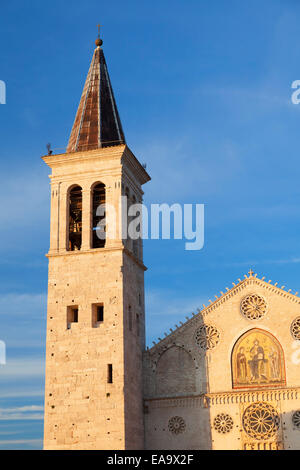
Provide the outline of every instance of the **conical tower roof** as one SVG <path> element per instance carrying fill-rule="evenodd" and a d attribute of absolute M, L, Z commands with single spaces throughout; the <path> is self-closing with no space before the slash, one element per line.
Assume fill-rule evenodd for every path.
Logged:
<path fill-rule="evenodd" d="M 103 51 L 101 47 L 103 41 L 97 38 L 96 46 L 82 94 L 67 148 L 67 152 L 87 151 L 103 147 L 125 144 L 125 139 L 111 84 L 107 67 Z"/>

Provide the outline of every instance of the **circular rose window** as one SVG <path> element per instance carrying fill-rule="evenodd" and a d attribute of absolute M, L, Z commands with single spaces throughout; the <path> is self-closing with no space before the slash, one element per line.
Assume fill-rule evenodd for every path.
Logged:
<path fill-rule="evenodd" d="M 296 340 L 300 340 L 300 317 L 298 317 L 292 322 L 291 327 L 291 331 L 292 337 Z"/>
<path fill-rule="evenodd" d="M 171 417 L 168 423 L 168 428 L 171 433 L 177 435 L 184 432 L 186 427 L 186 426 L 185 422 L 183 418 L 178 416 Z"/>
<path fill-rule="evenodd" d="M 233 427 L 233 421 L 230 415 L 222 413 L 216 416 L 214 420 L 214 429 L 220 433 L 223 434 L 229 433 Z"/>
<path fill-rule="evenodd" d="M 242 300 L 241 305 L 241 312 L 247 319 L 252 320 L 257 320 L 261 318 L 265 315 L 267 309 L 267 305 L 264 299 L 260 296 L 255 294 L 252 294 L 247 296 Z"/>
<path fill-rule="evenodd" d="M 218 331 L 214 326 L 208 325 L 203 325 L 196 331 L 195 335 L 195 339 L 196 343 L 201 349 L 206 350 L 214 348 L 217 344 L 218 344 L 220 335 Z"/>
<path fill-rule="evenodd" d="M 277 412 L 274 407 L 267 403 L 260 402 L 262 403 L 255 403 L 249 406 L 245 411 L 243 417 L 243 426 L 247 434 L 251 437 L 257 440 L 265 440 L 273 437 L 279 428 L 280 420 L 279 416 Z"/>
<path fill-rule="evenodd" d="M 295 412 L 294 411 L 292 418 L 293 425 L 299 429 L 300 429 L 300 410 L 299 410 Z"/>

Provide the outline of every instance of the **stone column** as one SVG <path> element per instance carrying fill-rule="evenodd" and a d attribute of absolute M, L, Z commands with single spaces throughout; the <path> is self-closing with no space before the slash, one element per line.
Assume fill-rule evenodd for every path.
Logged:
<path fill-rule="evenodd" d="M 92 211 L 91 191 L 89 185 L 84 185 L 82 188 L 82 241 L 81 250 L 89 250 L 91 247 L 91 235 L 92 237 L 91 231 L 92 219 L 91 221 Z"/>
<path fill-rule="evenodd" d="M 49 253 L 56 253 L 59 248 L 59 215 L 60 193 L 60 183 L 51 183 L 51 205 L 50 228 L 50 246 Z"/>
<path fill-rule="evenodd" d="M 59 220 L 58 227 L 59 237 L 59 241 L 58 245 L 59 247 L 59 251 L 66 251 L 67 247 L 67 233 L 68 235 L 67 225 L 69 220 L 69 216 L 67 196 L 67 188 L 65 184 L 60 184 L 60 190 L 59 207 L 58 212 L 59 210 Z"/>

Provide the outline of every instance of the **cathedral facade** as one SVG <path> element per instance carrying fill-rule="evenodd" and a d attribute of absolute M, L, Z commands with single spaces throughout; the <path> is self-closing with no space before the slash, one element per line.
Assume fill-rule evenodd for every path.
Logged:
<path fill-rule="evenodd" d="M 300 298 L 258 277 L 252 271 L 191 318 L 149 349 L 145 349 L 145 313 L 143 248 L 141 238 L 131 239 L 125 236 L 129 221 L 127 207 L 143 199 L 142 186 L 150 180 L 147 171 L 127 146 L 111 84 L 100 38 L 98 38 L 66 151 L 54 156 L 50 150 L 43 160 L 51 169 L 51 214 L 47 322 L 44 449 L 295 449 L 300 448 Z M 121 222 L 114 238 L 107 236 L 113 223 L 112 215 Z M 123 196 L 127 200 L 126 209 L 120 202 Z"/>
<path fill-rule="evenodd" d="M 145 431 L 146 447 L 152 449 L 200 449 L 267 450 L 300 449 L 300 379 L 299 372 L 300 360 L 299 343 L 300 333 L 300 298 L 259 278 L 251 272 L 231 289 L 221 293 L 217 299 L 144 354 L 145 411 Z"/>

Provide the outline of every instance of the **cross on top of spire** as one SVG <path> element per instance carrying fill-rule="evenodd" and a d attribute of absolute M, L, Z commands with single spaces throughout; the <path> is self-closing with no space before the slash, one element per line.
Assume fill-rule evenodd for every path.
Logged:
<path fill-rule="evenodd" d="M 102 46 L 103 42 L 103 41 L 100 37 L 100 28 L 103 26 L 99 24 L 97 24 L 98 32 L 98 36 L 95 42 L 96 46 L 97 47 Z"/>
<path fill-rule="evenodd" d="M 254 274 L 254 272 L 251 268 L 248 273 L 249 277 L 252 277 Z"/>

